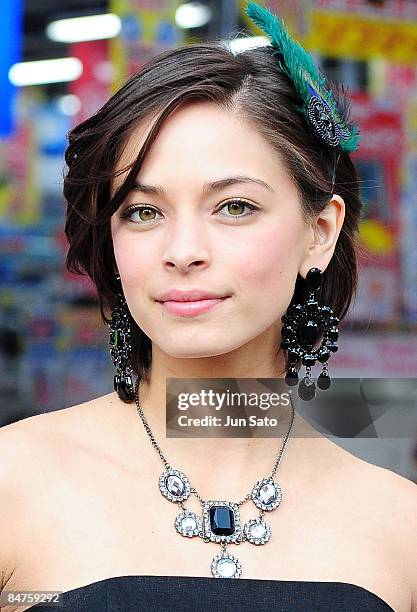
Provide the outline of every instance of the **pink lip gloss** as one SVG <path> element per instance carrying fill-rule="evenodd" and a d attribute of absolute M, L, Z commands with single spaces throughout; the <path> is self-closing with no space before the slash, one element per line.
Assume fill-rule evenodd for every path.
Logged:
<path fill-rule="evenodd" d="M 196 301 L 188 302 L 170 301 L 160 302 L 163 307 L 169 312 L 181 316 L 192 316 L 210 311 L 213 308 L 218 304 L 223 302 L 228 298 L 221 298 L 205 299 Z"/>

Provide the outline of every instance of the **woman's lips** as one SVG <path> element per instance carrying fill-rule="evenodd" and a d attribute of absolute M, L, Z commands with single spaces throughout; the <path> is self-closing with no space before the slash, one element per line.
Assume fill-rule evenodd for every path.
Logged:
<path fill-rule="evenodd" d="M 159 302 L 168 312 L 182 316 L 192 316 L 210 311 L 212 308 L 228 299 L 228 297 L 223 298 L 205 299 L 189 302 L 170 301 Z"/>

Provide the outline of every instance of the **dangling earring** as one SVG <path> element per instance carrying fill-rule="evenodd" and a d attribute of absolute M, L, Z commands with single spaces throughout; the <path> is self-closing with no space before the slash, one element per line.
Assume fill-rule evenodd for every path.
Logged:
<path fill-rule="evenodd" d="M 323 390 L 330 388 L 331 381 L 327 368 L 327 362 L 333 352 L 337 352 L 338 328 L 339 318 L 335 316 L 330 306 L 326 305 L 319 306 L 316 300 L 316 294 L 321 286 L 322 274 L 320 268 L 311 268 L 308 272 L 306 278 L 306 289 L 303 304 L 293 304 L 281 318 L 283 325 L 281 331 L 282 338 L 281 347 L 288 350 L 288 369 L 286 374 L 285 381 L 290 387 L 298 384 L 298 369 L 302 364 L 306 366 L 306 374 L 299 384 L 298 394 L 301 399 L 308 401 L 315 397 L 315 384 L 311 377 L 311 369 L 317 358 L 323 365 L 322 371 L 317 380 L 317 386 Z M 321 345 L 316 349 L 312 349 L 320 337 L 322 337 Z"/>
<path fill-rule="evenodd" d="M 110 354 L 117 371 L 114 377 L 114 389 L 124 402 L 129 402 L 134 400 L 134 392 L 132 376 L 132 369 L 130 363 L 131 346 L 130 342 L 131 336 L 131 331 L 129 319 L 129 315 L 126 302 L 121 292 L 117 292 L 117 297 L 120 304 L 112 311 L 112 315 L 108 325 L 110 329 Z M 116 280 L 120 282 L 120 275 L 115 275 Z"/>

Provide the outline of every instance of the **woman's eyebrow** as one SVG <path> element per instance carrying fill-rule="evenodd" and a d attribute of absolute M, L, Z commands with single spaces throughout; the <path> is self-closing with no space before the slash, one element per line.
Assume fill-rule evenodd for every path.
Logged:
<path fill-rule="evenodd" d="M 252 183 L 260 185 L 264 187 L 273 193 L 275 192 L 271 186 L 261 179 L 245 176 L 236 175 L 236 176 L 228 177 L 204 184 L 203 187 L 203 193 L 205 194 L 221 190 L 232 185 L 244 183 Z M 165 190 L 159 186 L 148 185 L 138 182 L 133 185 L 132 191 L 150 194 L 166 194 Z"/>

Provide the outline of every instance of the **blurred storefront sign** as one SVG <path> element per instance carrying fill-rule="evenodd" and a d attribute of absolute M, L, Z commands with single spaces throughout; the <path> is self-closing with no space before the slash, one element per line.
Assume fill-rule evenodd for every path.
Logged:
<path fill-rule="evenodd" d="M 113 68 L 109 61 L 108 40 L 95 40 L 91 41 L 73 43 L 70 47 L 70 55 L 77 58 L 82 62 L 83 68 L 83 72 L 81 76 L 69 84 L 69 93 L 76 96 L 80 102 L 80 107 L 78 112 L 73 118 L 73 124 L 75 125 L 85 120 L 92 115 L 103 105 L 110 95 L 110 84 L 112 80 L 114 72 Z"/>
<path fill-rule="evenodd" d="M 415 21 L 403 21 L 363 14 L 354 14 L 313 10 L 310 14 L 310 31 L 303 43 L 316 52 L 329 56 L 365 60 L 378 56 L 383 57 L 391 61 L 406 64 L 414 64 L 417 60 L 417 15 Z"/>
<path fill-rule="evenodd" d="M 300 43 L 311 51 L 332 57 L 366 60 L 376 57 L 382 57 L 393 62 L 415 66 L 417 59 L 417 2 L 413 0 L 388 0 L 379 6 L 372 4 L 366 0 L 308 0 L 301 4 L 297 1 L 292 3 L 285 0 L 270 0 L 266 3 L 260 0 L 261 4 L 267 5 L 270 10 L 280 15 L 285 21 L 292 34 L 296 36 Z M 241 1 L 242 11 L 246 3 Z M 245 21 L 250 25 L 248 19 L 244 17 Z"/>
<path fill-rule="evenodd" d="M 363 137 L 359 151 L 354 154 L 355 164 L 360 175 L 361 197 L 364 204 L 364 210 L 359 232 L 362 254 L 360 258 L 360 269 L 358 294 L 347 316 L 347 320 L 369 323 L 398 323 L 402 318 L 401 267 L 401 241 L 399 200 L 401 188 L 401 172 L 404 150 L 404 138 L 402 116 L 394 102 L 378 101 L 364 94 L 351 94 L 353 102 L 352 109 L 352 117 L 358 125 Z"/>
<path fill-rule="evenodd" d="M 36 144 L 34 136 L 34 126 L 31 119 L 31 105 L 21 93 L 20 102 L 21 111 L 17 123 L 18 123 L 16 131 L 8 137 L 0 140 L 0 225 L 11 225 L 19 227 L 24 227 L 39 222 L 41 217 L 40 198 L 35 166 L 36 150 Z"/>
<path fill-rule="evenodd" d="M 339 351 L 333 355 L 330 363 L 332 375 L 346 377 L 350 376 L 367 377 L 389 376 L 396 377 L 408 377 L 417 378 L 417 346 L 415 334 L 407 334 L 392 333 L 387 336 L 387 332 L 360 334 L 360 340 L 357 333 L 351 333 L 345 328 L 339 338 Z M 312 375 L 318 375 L 319 370 Z"/>
<path fill-rule="evenodd" d="M 309 3 L 317 9 L 336 10 L 340 12 L 346 12 L 354 14 L 364 14 L 369 16 L 376 17 L 407 19 L 413 19 L 417 20 L 417 6 L 414 0 L 383 0 L 378 3 L 367 0 L 312 0 L 314 1 Z M 303 4 L 309 4 L 308 1 Z"/>
<path fill-rule="evenodd" d="M 181 0 L 149 0 L 145 2 L 138 0 L 110 0 L 110 11 L 121 17 L 122 27 L 120 35 L 110 41 L 110 58 L 115 69 L 115 76 L 113 84 L 114 89 L 118 89 L 123 84 L 127 77 L 137 71 L 148 61 L 163 51 L 180 45 L 183 40 L 182 31 L 175 25 L 175 12 Z"/>

